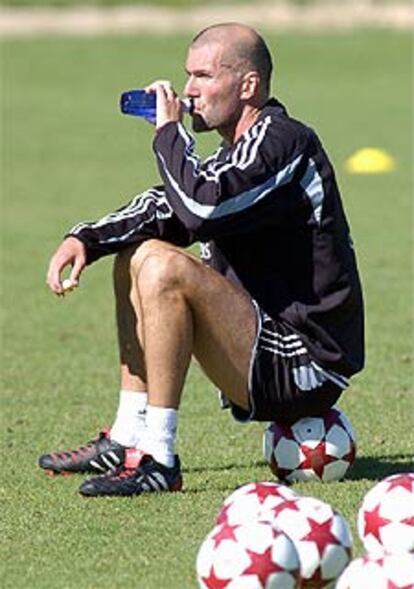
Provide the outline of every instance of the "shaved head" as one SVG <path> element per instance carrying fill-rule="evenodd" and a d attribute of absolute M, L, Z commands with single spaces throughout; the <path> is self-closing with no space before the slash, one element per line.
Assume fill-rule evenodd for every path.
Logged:
<path fill-rule="evenodd" d="M 260 77 L 260 88 L 263 99 L 267 99 L 270 91 L 270 81 L 273 67 L 271 56 L 266 44 L 261 36 L 251 27 L 237 23 L 223 23 L 210 26 L 196 35 L 190 46 L 195 49 L 205 44 L 219 44 L 223 49 L 223 54 L 224 66 L 231 67 L 239 71 L 244 74 L 252 70 L 257 72 Z"/>

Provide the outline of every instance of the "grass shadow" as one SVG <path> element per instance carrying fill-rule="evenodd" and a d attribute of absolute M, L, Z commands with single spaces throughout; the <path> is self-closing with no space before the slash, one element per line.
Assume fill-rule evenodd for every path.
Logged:
<path fill-rule="evenodd" d="M 413 457 L 406 454 L 391 455 L 372 457 L 358 457 L 348 475 L 346 476 L 347 480 L 357 480 L 366 479 L 376 481 L 391 475 L 404 472 L 414 472 L 414 464 Z"/>
<path fill-rule="evenodd" d="M 183 468 L 183 473 L 202 473 L 219 472 L 223 472 L 235 470 L 247 470 L 260 467 L 266 466 L 266 463 L 263 461 L 258 460 L 254 461 L 251 461 L 245 464 L 235 463 L 223 465 L 204 466 L 186 467 Z"/>
<path fill-rule="evenodd" d="M 183 474 L 189 474 L 196 475 L 197 482 L 193 480 L 193 486 L 185 487 L 185 493 L 191 495 L 198 495 L 204 493 L 209 493 L 212 491 L 227 494 L 234 491 L 237 487 L 257 479 L 257 477 L 251 478 L 251 472 L 255 469 L 267 466 L 264 461 L 257 460 L 247 462 L 243 464 L 239 463 L 233 463 L 221 465 L 190 466 L 183 469 Z M 220 476 L 220 473 L 229 473 L 229 478 Z M 273 480 L 273 476 L 269 469 L 269 475 L 268 480 Z M 200 482 L 200 476 L 203 482 Z M 266 479 L 265 476 L 261 481 Z"/>
<path fill-rule="evenodd" d="M 395 455 L 386 455 L 374 457 L 369 456 L 365 457 L 358 457 L 350 470 L 345 477 L 347 481 L 367 480 L 378 481 L 394 474 L 409 472 L 414 472 L 414 461 L 411 455 L 405 454 L 397 454 Z M 267 466 L 265 462 L 260 460 L 246 462 L 245 464 L 235 463 L 221 465 L 188 467 L 182 470 L 185 473 L 197 473 L 204 474 L 207 478 L 210 474 L 224 472 L 232 472 L 237 471 L 241 473 L 240 479 L 243 479 L 243 471 L 247 471 L 258 468 Z M 234 483 L 225 484 L 220 480 L 214 490 L 225 491 L 234 489 Z M 195 488 L 187 491 L 191 493 L 199 493 L 204 491 L 204 488 Z M 269 472 L 269 480 L 273 480 L 270 471 Z"/>

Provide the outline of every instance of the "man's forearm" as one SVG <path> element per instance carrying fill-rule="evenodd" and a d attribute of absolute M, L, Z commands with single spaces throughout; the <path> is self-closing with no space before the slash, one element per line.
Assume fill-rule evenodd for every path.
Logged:
<path fill-rule="evenodd" d="M 137 196 L 126 205 L 94 222 L 83 222 L 70 229 L 66 236 L 76 237 L 85 245 L 87 260 L 87 265 L 104 256 L 116 253 L 129 245 L 141 243 L 147 239 L 156 238 L 185 247 L 194 241 L 193 237 L 184 227 L 178 219 L 166 199 L 162 187 L 151 189 Z"/>

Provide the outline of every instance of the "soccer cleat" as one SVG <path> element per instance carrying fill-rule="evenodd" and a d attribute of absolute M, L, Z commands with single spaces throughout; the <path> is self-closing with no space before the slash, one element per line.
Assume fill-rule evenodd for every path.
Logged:
<path fill-rule="evenodd" d="M 40 457 L 38 462 L 40 467 L 45 470 L 51 475 L 60 474 L 64 475 L 76 473 L 101 473 L 114 472 L 125 463 L 126 447 L 109 438 L 109 430 L 105 430 L 100 432 L 98 437 L 90 441 L 85 445 L 74 450 L 45 454 Z"/>
<path fill-rule="evenodd" d="M 173 467 L 168 467 L 154 460 L 150 455 L 141 453 L 137 451 L 140 455 L 136 461 L 137 465 L 133 468 L 133 464 L 130 465 L 126 464 L 116 475 L 109 474 L 94 478 L 86 481 L 81 485 L 79 490 L 82 495 L 94 497 L 99 496 L 132 496 L 150 492 L 180 491 L 182 488 L 182 477 L 179 457 L 175 455 L 175 463 Z"/>

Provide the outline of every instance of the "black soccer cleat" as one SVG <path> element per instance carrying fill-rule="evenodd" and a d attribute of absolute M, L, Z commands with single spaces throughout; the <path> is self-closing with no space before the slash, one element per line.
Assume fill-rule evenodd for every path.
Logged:
<path fill-rule="evenodd" d="M 66 475 L 76 473 L 101 473 L 114 472 L 125 463 L 126 447 L 109 438 L 109 430 L 105 430 L 100 432 L 98 437 L 90 441 L 85 445 L 74 450 L 45 454 L 40 457 L 38 462 L 40 467 L 46 470 L 48 474 L 53 475 L 59 474 Z"/>
<path fill-rule="evenodd" d="M 180 491 L 182 488 L 182 477 L 179 457 L 175 455 L 175 462 L 174 466 L 170 468 L 157 462 L 149 455 L 141 453 L 138 461 L 138 465 L 134 468 L 130 468 L 127 463 L 116 475 L 109 474 L 94 478 L 86 481 L 81 485 L 79 490 L 81 494 L 89 497 L 106 496 L 132 496 L 152 492 L 168 492 Z"/>

